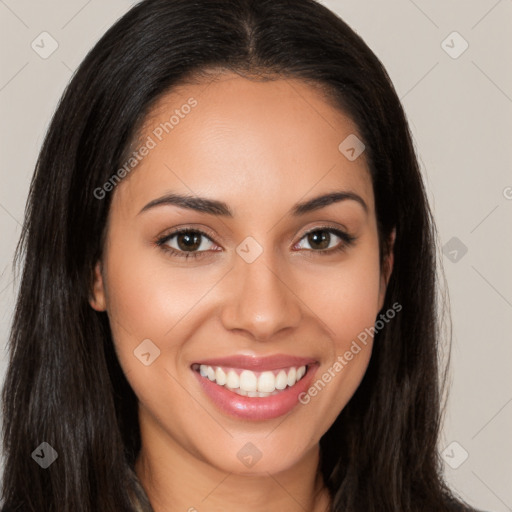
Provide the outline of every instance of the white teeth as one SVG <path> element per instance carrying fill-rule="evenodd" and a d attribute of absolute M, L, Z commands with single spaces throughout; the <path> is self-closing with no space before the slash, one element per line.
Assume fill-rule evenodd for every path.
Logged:
<path fill-rule="evenodd" d="M 258 377 L 258 381 L 257 388 L 259 392 L 269 393 L 275 390 L 275 378 L 274 374 L 270 371 L 265 371 Z"/>
<path fill-rule="evenodd" d="M 233 370 L 229 370 L 227 377 L 226 386 L 234 389 L 239 388 L 239 377 L 237 373 Z"/>
<path fill-rule="evenodd" d="M 248 370 L 243 370 L 240 375 L 240 381 L 239 385 L 240 389 L 245 391 L 250 392 L 256 391 L 257 387 L 257 377 L 252 371 Z"/>
<path fill-rule="evenodd" d="M 292 367 L 289 371 L 288 373 L 288 377 L 287 382 L 288 382 L 288 386 L 293 386 L 296 382 L 296 369 Z"/>
<path fill-rule="evenodd" d="M 225 385 L 227 381 L 227 377 L 226 374 L 222 368 L 218 367 L 217 367 L 215 371 L 215 379 L 218 385 Z"/>
<path fill-rule="evenodd" d="M 275 395 L 279 393 L 279 391 L 274 391 L 270 393 L 262 392 L 248 392 L 239 388 L 232 389 L 234 388 L 225 387 L 230 391 L 242 396 L 257 397 L 266 397 Z"/>
<path fill-rule="evenodd" d="M 288 384 L 288 380 L 286 372 L 282 369 L 278 374 L 276 378 L 275 384 L 275 388 L 279 390 L 282 390 L 286 388 Z"/>
<path fill-rule="evenodd" d="M 273 395 L 283 390 L 296 384 L 306 374 L 306 366 L 297 367 L 290 367 L 287 371 L 283 370 L 276 371 L 265 371 L 257 374 L 250 370 L 242 370 L 239 375 L 234 369 L 230 369 L 218 367 L 214 368 L 208 365 L 199 365 L 199 371 L 200 375 L 242 396 L 257 397 L 265 397 Z"/>

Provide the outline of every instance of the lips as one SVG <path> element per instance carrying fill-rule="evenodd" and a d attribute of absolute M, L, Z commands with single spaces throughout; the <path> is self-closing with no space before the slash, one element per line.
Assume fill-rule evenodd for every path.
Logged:
<path fill-rule="evenodd" d="M 236 368 L 249 369 L 255 371 L 275 370 L 294 366 L 296 367 L 315 363 L 314 358 L 306 358 L 281 354 L 277 354 L 271 356 L 261 357 L 241 355 L 211 359 L 205 359 L 197 362 L 197 364 L 202 364 L 212 366 L 224 366 Z"/>
<path fill-rule="evenodd" d="M 298 396 L 309 386 L 318 365 L 314 359 L 283 355 L 276 355 L 262 358 L 238 355 L 230 357 L 204 360 L 193 364 L 191 368 L 207 396 L 224 412 L 235 417 L 254 420 L 271 419 L 287 413 L 298 404 Z"/>

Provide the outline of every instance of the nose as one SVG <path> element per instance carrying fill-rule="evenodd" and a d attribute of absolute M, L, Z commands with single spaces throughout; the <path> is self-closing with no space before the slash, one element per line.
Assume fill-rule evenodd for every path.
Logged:
<path fill-rule="evenodd" d="M 275 338 L 278 333 L 287 329 L 291 331 L 298 326 L 302 316 L 301 307 L 301 302 L 298 296 L 298 290 L 294 289 L 292 282 L 286 282 L 285 276 L 290 274 L 278 270 L 263 254 L 255 261 L 249 264 L 240 258 L 236 262 L 230 277 L 230 282 L 225 284 L 230 289 L 227 293 L 228 300 L 224 304 L 221 315 L 221 321 L 226 329 L 234 331 L 243 331 L 258 341 L 264 341 Z"/>

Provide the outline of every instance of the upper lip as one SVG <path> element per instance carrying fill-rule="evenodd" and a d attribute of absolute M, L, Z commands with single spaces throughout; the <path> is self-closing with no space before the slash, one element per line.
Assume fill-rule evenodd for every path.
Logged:
<path fill-rule="evenodd" d="M 257 371 L 264 371 L 292 367 L 298 367 L 316 363 L 316 359 L 288 355 L 284 354 L 274 354 L 276 355 L 264 356 L 235 355 L 217 358 L 205 359 L 196 362 L 195 364 L 213 366 L 221 366 L 235 368 L 247 369 Z"/>

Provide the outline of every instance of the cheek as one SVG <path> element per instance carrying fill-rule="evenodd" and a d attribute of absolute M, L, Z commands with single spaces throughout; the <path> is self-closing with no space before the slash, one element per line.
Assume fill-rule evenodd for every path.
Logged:
<path fill-rule="evenodd" d="M 197 415 L 189 395 L 180 383 L 182 375 L 189 369 L 179 364 L 182 350 L 190 334 L 190 327 L 187 321 L 193 314 L 206 289 L 212 288 L 216 280 L 210 277 L 210 284 L 206 270 L 195 271 L 184 267 L 173 268 L 163 253 L 159 254 L 160 249 L 133 243 L 129 238 L 124 239 L 119 236 L 111 241 L 105 260 L 107 281 L 108 312 L 115 350 L 120 364 L 127 379 L 141 404 L 150 410 L 161 427 L 171 421 L 162 410 L 162 403 L 174 404 L 184 414 L 172 420 L 176 423 L 183 423 L 184 418 Z M 149 353 L 145 360 L 143 355 Z"/>
<path fill-rule="evenodd" d="M 114 345 L 119 362 L 137 395 L 151 390 L 160 383 L 169 381 L 169 375 L 165 373 L 165 361 L 175 360 L 180 348 L 180 344 L 173 341 L 178 339 L 177 329 L 173 330 L 177 323 L 181 328 L 181 322 L 199 301 L 204 291 L 204 284 L 185 269 L 173 270 L 164 256 L 155 257 L 160 249 L 142 244 L 133 244 L 133 238 L 119 236 L 112 238 L 105 259 L 107 298 L 107 308 Z M 165 339 L 172 341 L 163 345 Z M 141 356 L 149 352 L 150 356 Z M 145 362 L 151 363 L 146 367 Z"/>
<path fill-rule="evenodd" d="M 319 265 L 303 273 L 302 281 L 299 289 L 305 291 L 301 293 L 301 299 L 311 308 L 330 329 L 329 333 L 337 354 L 345 350 L 345 346 L 361 332 L 374 324 L 379 308 L 380 269 L 377 244 L 372 240 L 367 242 L 345 260 L 336 265 L 323 267 Z"/>
<path fill-rule="evenodd" d="M 377 245 L 369 244 L 368 250 L 360 251 L 357 258 L 349 259 L 334 270 L 317 272 L 303 289 L 310 290 L 304 300 L 318 311 L 321 319 L 330 329 L 330 347 L 328 356 L 318 370 L 312 385 L 300 401 L 314 413 L 317 418 L 322 418 L 321 423 L 317 426 L 319 434 L 325 432 L 330 426 L 354 394 L 366 372 L 371 355 L 373 343 L 373 329 L 379 310 L 379 296 L 380 270 Z M 317 287 L 311 287 L 311 282 L 317 283 Z"/>
<path fill-rule="evenodd" d="M 123 330 L 139 341 L 148 337 L 160 338 L 170 331 L 199 301 L 206 288 L 210 288 L 216 282 L 213 277 L 208 278 L 208 272 L 202 269 L 186 268 L 184 262 L 182 267 L 172 266 L 161 249 L 131 243 L 127 251 L 123 251 L 123 243 L 113 242 L 107 258 L 107 270 L 108 306 L 109 316 L 115 320 Z"/>

